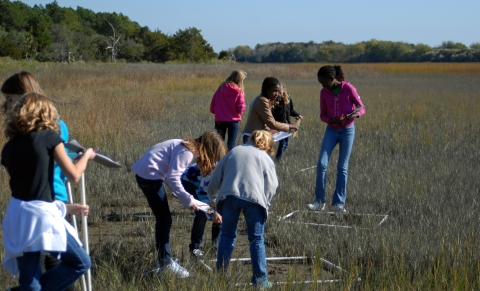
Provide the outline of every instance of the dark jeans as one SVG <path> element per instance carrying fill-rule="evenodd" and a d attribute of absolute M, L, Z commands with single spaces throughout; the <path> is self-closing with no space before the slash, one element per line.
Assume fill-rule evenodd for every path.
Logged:
<path fill-rule="evenodd" d="M 190 253 L 195 249 L 201 249 L 201 244 L 204 239 L 204 232 L 205 226 L 208 220 L 204 212 L 200 210 L 195 212 L 195 216 L 193 224 L 191 231 L 191 242 L 189 246 Z M 184 180 L 182 180 L 182 184 L 185 190 L 196 198 L 196 193 L 197 187 L 191 183 Z M 220 233 L 220 225 L 213 223 L 212 228 L 212 243 L 218 242 L 218 240 Z"/>
<path fill-rule="evenodd" d="M 252 136 L 242 135 L 242 140 L 244 145 L 245 144 L 250 141 L 250 137 Z"/>
<path fill-rule="evenodd" d="M 156 247 L 158 254 L 158 261 L 162 267 L 172 262 L 170 247 L 169 245 L 170 231 L 172 224 L 172 219 L 164 186 L 164 180 L 152 180 L 144 179 L 136 175 L 135 177 L 138 185 L 144 194 L 150 207 L 154 214 L 156 220 L 155 229 L 155 235 Z"/>
<path fill-rule="evenodd" d="M 39 263 L 41 254 L 40 252 L 24 252 L 23 256 L 17 257 L 17 262 L 19 270 L 19 282 L 22 290 L 64 290 L 71 285 L 87 271 L 91 266 L 91 261 L 89 256 L 71 235 L 67 233 L 67 246 L 65 252 L 60 252 L 61 256 L 61 263 L 42 274 Z M 57 251 L 51 255 L 58 255 Z"/>
<path fill-rule="evenodd" d="M 287 148 L 289 144 L 289 138 L 286 138 L 281 140 L 280 139 L 276 155 L 276 159 L 279 160 L 281 160 L 285 151 Z"/>
<path fill-rule="evenodd" d="M 238 130 L 238 121 L 224 122 L 215 121 L 215 128 L 217 132 L 222 138 L 224 141 L 227 133 L 228 132 L 227 146 L 229 151 L 235 147 Z"/>

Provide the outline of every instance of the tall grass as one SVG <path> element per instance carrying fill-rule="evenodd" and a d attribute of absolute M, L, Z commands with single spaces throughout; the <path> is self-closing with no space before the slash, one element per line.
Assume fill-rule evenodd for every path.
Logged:
<path fill-rule="evenodd" d="M 303 264 L 269 264 L 270 278 L 289 283 L 277 286 L 275 290 L 358 290 L 474 290 L 480 288 L 479 199 L 480 121 L 476 116 L 480 110 L 480 64 L 351 64 L 343 66 L 347 78 L 358 90 L 367 108 L 367 114 L 356 122 L 356 137 L 350 162 L 347 207 L 351 215 L 342 218 L 301 213 L 294 221 L 356 226 L 353 230 L 278 222 L 277 217 L 305 207 L 314 197 L 315 169 L 300 170 L 315 166 L 325 126 L 318 118 L 320 86 L 316 80 L 316 73 L 321 64 L 183 64 L 169 65 L 147 64 L 94 65 L 80 64 L 71 66 L 1 60 L 0 65 L 0 80 L 23 68 L 33 73 L 53 100 L 70 129 L 70 136 L 86 146 L 98 146 L 100 150 L 126 166 L 121 169 L 105 169 L 91 162 L 86 172 L 88 202 L 91 206 L 90 225 L 94 286 L 98 290 L 224 290 L 232 287 L 234 282 L 250 282 L 250 265 L 232 264 L 232 279 L 227 283 L 220 275 L 210 273 L 189 258 L 188 247 L 192 216 L 173 199 L 169 201 L 174 219 L 171 238 L 172 252 L 193 274 L 187 280 L 141 275 L 155 266 L 154 221 L 139 219 L 139 214 L 150 211 L 128 168 L 152 145 L 165 140 L 190 135 L 195 137 L 214 126 L 213 116 L 208 111 L 210 99 L 218 86 L 236 67 L 248 72 L 245 84 L 248 103 L 258 94 L 264 77 L 274 76 L 285 82 L 296 108 L 305 118 L 302 124 L 305 128 L 296 139 L 292 139 L 283 162 L 276 164 L 280 185 L 272 203 L 270 220 L 266 223 L 267 256 L 309 256 L 317 259 Z M 4 214 L 9 197 L 8 176 L 2 167 L 0 171 L 0 217 Z M 248 257 L 248 242 L 245 237 L 245 225 L 241 223 L 234 257 Z M 328 200 L 333 191 L 338 153 L 335 149 L 328 171 Z M 342 283 L 322 285 L 296 285 L 293 281 L 323 279 L 342 278 Z M 387 221 L 378 227 L 376 221 L 357 218 L 353 214 L 389 214 Z M 325 270 L 319 260 L 320 256 L 346 269 L 346 274 Z M 1 268 L 0 289 L 17 283 Z M 206 229 L 207 259 L 216 256 L 209 248 L 210 231 Z"/>

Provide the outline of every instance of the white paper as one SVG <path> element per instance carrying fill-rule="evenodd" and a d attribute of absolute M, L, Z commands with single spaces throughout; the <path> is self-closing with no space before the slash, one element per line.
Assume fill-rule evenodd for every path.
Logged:
<path fill-rule="evenodd" d="M 273 135 L 274 139 L 274 142 L 277 142 L 283 139 L 287 138 L 291 136 L 291 134 L 292 133 L 288 132 L 281 131 Z"/>

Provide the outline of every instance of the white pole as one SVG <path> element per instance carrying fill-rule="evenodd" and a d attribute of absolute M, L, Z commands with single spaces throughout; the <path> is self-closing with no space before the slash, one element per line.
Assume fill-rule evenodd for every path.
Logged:
<path fill-rule="evenodd" d="M 87 218 L 83 212 L 82 214 L 82 226 L 83 242 L 84 248 L 87 254 L 89 254 L 89 246 L 88 231 Z M 86 205 L 86 199 L 85 182 L 85 178 L 84 173 L 82 173 L 80 181 L 81 191 L 81 203 L 82 205 Z M 90 269 L 89 269 L 86 274 L 87 286 L 87 291 L 92 291 L 91 273 Z"/>
<path fill-rule="evenodd" d="M 69 197 L 69 203 L 72 204 L 74 203 L 70 182 L 67 182 L 66 186 L 68 195 Z M 83 274 L 81 278 L 81 283 L 82 289 L 83 291 L 87 291 L 86 286 L 85 276 Z M 73 215 L 72 216 L 73 225 L 78 235 L 78 229 L 77 224 L 76 217 L 77 216 Z"/>

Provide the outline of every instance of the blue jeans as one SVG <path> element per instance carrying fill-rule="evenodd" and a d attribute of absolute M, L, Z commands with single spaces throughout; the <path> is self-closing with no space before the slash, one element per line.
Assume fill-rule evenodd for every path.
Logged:
<path fill-rule="evenodd" d="M 67 247 L 65 252 L 60 252 L 61 256 L 61 263 L 42 274 L 39 263 L 41 254 L 39 252 L 25 252 L 22 256 L 17 258 L 17 263 L 20 271 L 19 282 L 21 290 L 49 290 L 53 291 L 57 290 L 62 291 L 71 285 L 85 273 L 91 266 L 91 261 L 89 256 L 71 235 L 67 233 Z M 58 253 L 51 252 L 52 255 L 58 255 Z"/>
<path fill-rule="evenodd" d="M 144 179 L 136 175 L 135 177 L 138 185 L 144 194 L 151 209 L 152 210 L 156 220 L 155 229 L 155 237 L 156 249 L 158 253 L 158 260 L 161 267 L 170 264 L 172 261 L 171 253 L 169 244 L 170 232 L 172 224 L 172 219 L 169 207 L 163 180 L 152 180 Z"/>
<path fill-rule="evenodd" d="M 279 160 L 281 160 L 285 151 L 287 148 L 289 144 L 289 138 L 286 138 L 281 140 L 280 139 L 276 155 L 276 159 Z"/>
<path fill-rule="evenodd" d="M 355 135 L 355 129 L 354 124 L 345 128 L 339 129 L 334 129 L 329 126 L 327 126 L 322 143 L 317 165 L 316 187 L 315 189 L 316 201 L 324 203 L 326 202 L 326 177 L 327 169 L 330 157 L 336 145 L 339 144 L 339 155 L 337 169 L 337 177 L 335 189 L 332 200 L 332 205 L 344 206 L 345 204 L 347 195 L 346 190 L 348 175 L 348 165 Z"/>
<path fill-rule="evenodd" d="M 243 212 L 247 227 L 248 239 L 250 243 L 250 251 L 252 266 L 252 284 L 261 286 L 267 282 L 267 271 L 266 254 L 264 240 L 264 227 L 266 219 L 266 212 L 264 208 L 258 204 L 243 200 L 229 194 L 219 205 L 219 212 L 222 216 L 222 232 L 218 249 L 216 266 L 217 270 L 223 270 L 228 274 L 228 266 L 232 254 L 237 233 L 237 229 L 240 213 Z"/>
<path fill-rule="evenodd" d="M 192 253 L 194 249 L 201 249 L 201 244 L 204 239 L 204 231 L 206 224 L 208 220 L 204 212 L 200 210 L 195 211 L 195 216 L 191 231 L 191 242 L 189 246 L 190 253 Z M 196 191 L 197 187 L 193 184 L 182 179 L 182 184 L 184 188 L 188 193 L 192 195 L 197 199 Z M 218 242 L 218 238 L 220 234 L 220 225 L 213 223 L 212 226 L 212 243 Z"/>
<path fill-rule="evenodd" d="M 235 147 L 238 130 L 238 121 L 224 122 L 219 121 L 215 121 L 215 128 L 217 132 L 222 138 L 224 141 L 227 133 L 228 131 L 227 147 L 229 151 Z"/>

